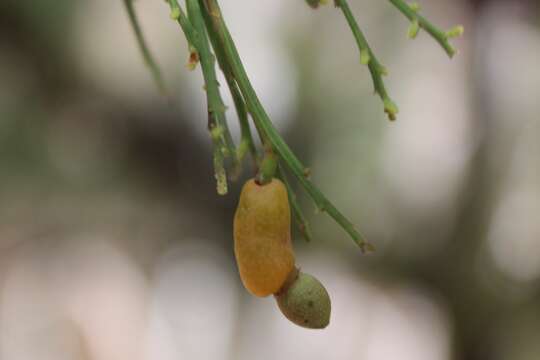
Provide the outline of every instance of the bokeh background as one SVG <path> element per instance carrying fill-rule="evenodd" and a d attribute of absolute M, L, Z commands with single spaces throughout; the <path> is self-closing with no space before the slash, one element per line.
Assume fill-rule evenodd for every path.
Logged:
<path fill-rule="evenodd" d="M 324 282 L 334 303 L 331 324 L 325 331 L 304 330 L 287 322 L 271 299 L 251 298 L 238 280 L 232 248 L 232 221 L 241 181 L 223 198 L 215 193 L 201 74 L 187 71 L 186 41 L 162 0 L 139 0 L 135 3 L 146 38 L 164 73 L 171 99 L 160 96 L 141 58 L 121 1 L 97 0 L 0 1 L 0 360 L 241 359 L 484 360 L 536 360 L 540 358 L 540 12 L 537 0 L 422 1 L 424 15 L 445 29 L 462 22 L 467 34 L 455 42 L 461 53 L 451 62 L 437 44 L 423 32 L 414 42 L 406 39 L 408 21 L 387 2 L 376 0 L 350 1 L 379 59 L 391 70 L 386 85 L 401 109 L 397 123 L 387 122 L 343 16 L 330 5 L 313 12 L 301 0 L 222 1 L 223 10 L 253 83 L 276 125 L 301 159 L 311 167 L 313 180 L 378 248 L 376 253 L 366 257 L 328 216 L 316 213 L 308 197 L 300 196 L 316 235 L 310 245 L 295 237 L 298 264 Z M 228 113 L 236 138 L 239 131 L 232 108 Z M 254 175 L 246 162 L 244 178 Z"/>

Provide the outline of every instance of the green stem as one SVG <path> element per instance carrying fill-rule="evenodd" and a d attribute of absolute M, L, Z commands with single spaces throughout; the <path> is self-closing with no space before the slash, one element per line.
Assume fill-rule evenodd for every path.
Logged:
<path fill-rule="evenodd" d="M 278 166 L 278 158 L 270 148 L 265 153 L 265 154 L 259 168 L 258 173 L 256 177 L 256 182 L 260 185 L 264 185 L 270 183 L 275 176 Z"/>
<path fill-rule="evenodd" d="M 223 130 L 222 134 L 225 147 L 222 151 L 225 157 L 233 155 L 235 147 L 228 126 L 225 115 L 226 107 L 222 99 L 217 78 L 215 67 L 215 58 L 210 49 L 206 32 L 204 21 L 197 0 L 187 0 L 186 5 L 189 19 L 195 30 L 194 35 L 194 44 L 199 54 L 201 67 L 205 81 L 205 89 L 207 94 L 209 115 L 215 122 L 217 127 Z"/>
<path fill-rule="evenodd" d="M 174 20 L 178 22 L 182 29 L 190 47 L 194 47 L 195 30 L 187 17 L 185 13 L 179 5 L 177 0 L 167 0 L 171 10 L 170 17 Z"/>
<path fill-rule="evenodd" d="M 307 220 L 304 215 L 300 205 L 292 188 L 283 170 L 281 165 L 278 165 L 277 173 L 277 177 L 284 183 L 287 189 L 288 193 L 289 201 L 291 205 L 293 212 L 293 217 L 298 229 L 306 241 L 309 242 L 312 240 L 312 235 L 311 228 Z"/>
<path fill-rule="evenodd" d="M 446 32 L 441 30 L 430 22 L 416 11 L 408 4 L 402 0 L 388 0 L 401 12 L 412 22 L 417 22 L 419 26 L 431 35 L 441 46 L 445 50 L 449 57 L 453 57 L 456 52 L 455 48 L 449 43 L 449 37 Z"/>
<path fill-rule="evenodd" d="M 230 34 L 223 19 L 217 0 L 204 0 L 216 32 L 219 36 L 226 54 L 227 59 L 236 80 L 243 95 L 249 110 L 255 122 L 258 123 L 283 161 L 287 164 L 291 171 L 311 197 L 321 211 L 326 211 L 337 223 L 341 225 L 344 229 L 360 247 L 363 252 L 365 252 L 373 249 L 372 245 L 368 243 L 356 229 L 352 223 L 340 212 L 305 175 L 305 168 L 281 137 L 273 125 L 257 96 L 246 73 Z"/>
<path fill-rule="evenodd" d="M 236 82 L 232 78 L 226 77 L 227 81 L 238 116 L 241 129 L 241 139 L 237 155 L 238 161 L 242 161 L 247 149 L 250 153 L 253 160 L 256 164 L 258 160 L 258 155 L 252 135 L 248 119 L 248 115 L 245 102 Z"/>
<path fill-rule="evenodd" d="M 210 40 L 220 67 L 224 75 L 230 92 L 232 96 L 234 105 L 237 113 L 241 130 L 241 139 L 238 147 L 237 154 L 238 161 L 241 162 L 246 152 L 249 151 L 255 164 L 258 164 L 258 155 L 249 124 L 248 114 L 245 102 L 227 61 L 225 56 L 225 52 L 222 46 L 218 36 L 212 26 L 212 22 L 204 6 L 203 0 L 199 0 L 199 4 L 205 21 Z"/>
<path fill-rule="evenodd" d="M 208 106 L 208 126 L 213 144 L 214 167 L 215 175 L 217 182 L 217 192 L 221 195 L 227 194 L 227 180 L 226 171 L 224 165 L 224 158 L 232 156 L 233 165 L 237 166 L 237 160 L 235 155 L 235 147 L 228 126 L 225 115 L 226 108 L 221 97 L 215 69 L 215 58 L 211 52 L 207 37 L 204 23 L 199 6 L 196 0 L 190 0 L 186 1 L 188 18 L 176 0 L 168 0 L 171 11 L 171 17 L 178 22 L 181 27 L 190 46 L 196 50 L 197 56 L 200 60 L 204 80 Z"/>
<path fill-rule="evenodd" d="M 367 65 L 373 80 L 375 91 L 380 97 L 383 102 L 384 110 L 387 114 L 390 120 L 395 120 L 398 112 L 398 107 L 389 96 L 382 77 L 387 74 L 387 70 L 385 68 L 376 57 L 370 47 L 355 18 L 346 0 L 335 0 L 335 5 L 341 9 L 344 15 L 356 41 L 360 52 L 361 63 Z"/>
<path fill-rule="evenodd" d="M 156 84 L 159 90 L 162 94 L 166 94 L 167 92 L 165 84 L 162 77 L 161 72 L 148 47 L 145 40 L 138 20 L 136 14 L 133 4 L 133 0 L 124 0 L 124 4 L 127 12 L 130 23 L 134 31 L 139 48 L 144 60 L 145 64 L 149 69 Z"/>

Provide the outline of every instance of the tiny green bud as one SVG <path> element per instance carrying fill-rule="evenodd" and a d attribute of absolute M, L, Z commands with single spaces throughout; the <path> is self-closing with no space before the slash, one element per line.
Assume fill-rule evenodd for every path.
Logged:
<path fill-rule="evenodd" d="M 455 38 L 461 36 L 464 32 L 464 27 L 461 25 L 459 25 L 452 28 L 448 31 L 446 33 L 446 37 L 449 38 Z"/>
<path fill-rule="evenodd" d="M 300 326 L 313 329 L 322 329 L 328 326 L 330 321 L 331 307 L 331 303 L 329 295 L 323 285 L 314 277 L 308 274 L 296 271 L 291 274 L 292 278 L 287 280 L 282 290 L 275 295 L 276 300 L 280 309 L 284 316 L 292 322 Z"/>
<path fill-rule="evenodd" d="M 449 50 L 447 50 L 450 57 L 451 57 L 455 56 L 457 52 L 456 48 L 451 45 L 450 44 L 448 49 Z"/>
<path fill-rule="evenodd" d="M 375 246 L 368 242 L 366 242 L 361 245 L 361 251 L 364 253 L 370 253 L 375 251 Z"/>
<path fill-rule="evenodd" d="M 415 12 L 419 12 L 421 9 L 421 7 L 419 3 L 417 2 L 413 2 L 409 4 L 410 9 Z"/>
<path fill-rule="evenodd" d="M 238 162 L 241 162 L 243 159 L 249 148 L 249 144 L 247 140 L 242 140 L 239 145 L 236 151 L 236 155 Z"/>
<path fill-rule="evenodd" d="M 360 60 L 361 64 L 366 65 L 368 65 L 371 59 L 371 57 L 370 53 L 368 49 L 361 49 L 360 52 Z"/>
<path fill-rule="evenodd" d="M 417 36 L 420 28 L 418 20 L 417 21 L 416 19 L 412 21 L 408 31 L 408 37 L 411 39 L 415 39 Z"/>
<path fill-rule="evenodd" d="M 384 108 L 385 114 L 386 112 L 388 116 L 391 121 L 392 121 L 396 120 L 396 116 L 399 111 L 397 105 L 389 98 L 385 98 L 383 101 Z"/>
<path fill-rule="evenodd" d="M 181 13 L 179 8 L 177 7 L 176 7 L 171 10 L 170 17 L 173 20 L 178 20 L 180 16 Z"/>
<path fill-rule="evenodd" d="M 387 68 L 382 65 L 380 65 L 377 69 L 379 73 L 383 76 L 387 76 L 388 75 L 388 71 Z"/>
<path fill-rule="evenodd" d="M 216 140 L 220 139 L 224 132 L 224 129 L 220 126 L 215 126 L 210 129 L 210 132 L 212 139 Z"/>
<path fill-rule="evenodd" d="M 224 157 L 227 158 L 230 156 L 230 153 L 227 147 L 223 146 L 220 149 L 221 152 Z"/>

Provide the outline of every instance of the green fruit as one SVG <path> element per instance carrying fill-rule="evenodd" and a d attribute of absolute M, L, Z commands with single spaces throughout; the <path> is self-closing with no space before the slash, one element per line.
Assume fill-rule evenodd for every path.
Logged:
<path fill-rule="evenodd" d="M 314 277 L 306 273 L 298 272 L 296 274 L 292 274 L 293 278 L 286 282 L 282 290 L 275 295 L 279 307 L 284 316 L 294 323 L 300 326 L 313 329 L 321 329 L 327 327 L 330 321 L 331 303 L 328 293 L 322 284 Z"/>

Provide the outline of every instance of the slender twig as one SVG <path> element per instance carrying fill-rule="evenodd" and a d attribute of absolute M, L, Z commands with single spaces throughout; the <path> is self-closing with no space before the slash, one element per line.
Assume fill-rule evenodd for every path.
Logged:
<path fill-rule="evenodd" d="M 225 115 L 226 108 L 222 99 L 220 92 L 215 69 L 215 58 L 210 49 L 204 23 L 197 0 L 190 0 L 186 1 L 188 17 L 184 13 L 176 0 L 168 0 L 171 10 L 171 17 L 178 21 L 191 47 L 195 49 L 197 53 L 196 58 L 200 59 L 202 73 L 205 83 L 205 87 L 208 105 L 208 128 L 210 132 L 214 148 L 214 163 L 215 175 L 217 182 L 217 190 L 219 194 L 223 195 L 227 193 L 227 182 L 226 171 L 224 165 L 224 159 L 230 157 L 236 167 L 237 161 L 235 154 L 236 152 L 234 145 L 228 126 Z"/>
<path fill-rule="evenodd" d="M 281 165 L 278 165 L 277 176 L 285 185 L 288 191 L 288 195 L 290 204 L 293 211 L 293 216 L 296 225 L 299 231 L 307 242 L 310 242 L 312 239 L 312 234 L 310 225 L 305 216 L 298 201 L 290 183 L 287 178 L 283 169 Z"/>
<path fill-rule="evenodd" d="M 199 0 L 199 4 L 206 24 L 208 34 L 219 65 L 223 73 L 230 91 L 237 114 L 241 130 L 241 138 L 240 143 L 237 149 L 237 157 L 240 164 L 248 150 L 251 155 L 252 159 L 257 166 L 259 159 L 254 140 L 252 136 L 248 117 L 248 113 L 246 105 L 240 90 L 228 63 L 225 56 L 225 51 L 222 46 L 218 36 L 212 26 L 212 22 L 208 14 L 205 10 L 203 0 Z"/>
<path fill-rule="evenodd" d="M 254 120 L 262 129 L 281 158 L 311 197 L 321 211 L 325 211 L 337 222 L 341 225 L 359 246 L 363 252 L 365 252 L 373 249 L 372 245 L 367 242 L 348 219 L 339 211 L 305 175 L 305 168 L 281 137 L 275 128 L 259 100 L 252 86 L 241 61 L 236 48 L 224 21 L 217 0 L 205 0 L 206 8 L 211 17 L 213 25 L 222 43 L 229 64 L 240 89 L 243 95 L 249 110 Z"/>
<path fill-rule="evenodd" d="M 124 0 L 125 7 L 128 14 L 128 18 L 134 31 L 139 48 L 144 60 L 145 64 L 149 69 L 156 84 L 158 88 L 162 94 L 166 94 L 167 90 L 160 70 L 153 56 L 146 43 L 133 5 L 133 0 Z"/>
<path fill-rule="evenodd" d="M 248 115 L 246 105 L 237 84 L 232 77 L 226 77 L 227 82 L 233 99 L 239 120 L 241 131 L 241 138 L 237 153 L 238 162 L 242 161 L 247 151 L 249 151 L 255 164 L 257 163 L 258 155 L 252 135 L 248 119 Z"/>
<path fill-rule="evenodd" d="M 463 26 L 457 26 L 447 32 L 440 29 L 418 13 L 418 9 L 402 0 L 389 0 L 392 4 L 410 20 L 413 24 L 411 30 L 418 26 L 427 32 L 441 45 L 448 55 L 449 57 L 453 57 L 456 52 L 455 48 L 450 44 L 448 40 L 453 37 L 460 36 L 463 32 Z M 414 30 L 412 32 L 410 38 L 415 36 Z"/>
<path fill-rule="evenodd" d="M 198 50 L 204 79 L 205 79 L 205 88 L 208 99 L 208 108 L 209 112 L 216 122 L 216 125 L 222 128 L 223 132 L 223 137 L 225 145 L 224 155 L 228 156 L 234 154 L 234 143 L 228 127 L 225 114 L 226 108 L 222 99 L 217 78 L 215 67 L 215 57 L 211 51 L 206 32 L 204 21 L 197 0 L 187 0 L 186 5 L 188 13 L 188 17 L 195 30 L 194 37 L 195 46 Z"/>
<path fill-rule="evenodd" d="M 168 0 L 168 3 L 171 10 L 170 17 L 179 23 L 190 46 L 194 46 L 194 36 L 195 30 L 187 17 L 185 13 L 179 5 L 177 0 Z"/>
<path fill-rule="evenodd" d="M 397 106 L 388 94 L 382 77 L 387 75 L 387 70 L 378 60 L 371 49 L 356 20 L 346 0 L 335 0 L 335 5 L 341 9 L 344 15 L 356 41 L 360 52 L 360 59 L 361 63 L 368 66 L 370 73 L 372 77 L 375 91 L 380 97 L 383 102 L 384 110 L 387 114 L 390 120 L 395 120 L 398 112 L 399 111 Z"/>

